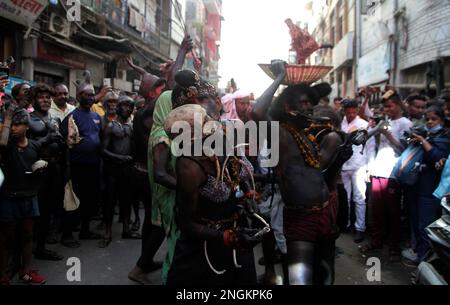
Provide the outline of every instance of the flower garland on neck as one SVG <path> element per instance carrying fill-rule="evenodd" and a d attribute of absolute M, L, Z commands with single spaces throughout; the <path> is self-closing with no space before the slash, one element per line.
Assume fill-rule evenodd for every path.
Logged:
<path fill-rule="evenodd" d="M 292 125 L 285 123 L 280 124 L 290 133 L 296 142 L 299 149 L 302 154 L 307 165 L 311 167 L 319 169 L 321 165 L 321 158 L 320 145 L 318 142 L 317 136 L 312 135 L 312 130 L 323 130 L 331 128 L 330 124 L 321 125 L 312 123 L 309 128 L 299 131 Z M 308 146 L 308 141 L 312 145 L 311 149 L 309 144 Z"/>

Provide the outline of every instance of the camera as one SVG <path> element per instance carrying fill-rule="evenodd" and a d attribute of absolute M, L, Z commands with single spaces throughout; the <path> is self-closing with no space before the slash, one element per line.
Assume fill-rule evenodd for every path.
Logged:
<path fill-rule="evenodd" d="M 9 77 L 10 70 L 10 66 L 15 63 L 15 61 L 13 57 L 11 56 L 9 57 L 8 57 L 4 63 L 0 62 L 0 76 L 4 76 L 5 75 Z"/>
<path fill-rule="evenodd" d="M 413 138 L 413 134 L 416 134 L 422 137 L 426 138 L 428 133 L 425 127 L 423 126 L 417 126 L 419 127 L 414 127 L 409 130 L 410 131 L 405 131 L 403 135 L 403 139 L 409 144 L 411 143 L 414 137 Z"/>
<path fill-rule="evenodd" d="M 377 115 L 372 118 L 375 122 L 377 126 L 381 121 L 385 121 L 386 120 L 385 116 L 379 115 Z"/>
<path fill-rule="evenodd" d="M 5 74 L 8 78 L 9 76 L 9 72 L 10 70 L 8 66 L 4 66 L 4 65 L 0 63 L 0 76 L 5 76 Z"/>

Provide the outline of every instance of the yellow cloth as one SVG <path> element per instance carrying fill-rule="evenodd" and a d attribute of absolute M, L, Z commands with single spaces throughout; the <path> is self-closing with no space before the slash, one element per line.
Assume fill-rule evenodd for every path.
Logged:
<path fill-rule="evenodd" d="M 96 102 L 98 103 L 93 104 L 91 108 L 91 111 L 95 112 L 101 116 L 102 118 L 105 114 L 105 110 L 103 104 L 100 102 Z"/>

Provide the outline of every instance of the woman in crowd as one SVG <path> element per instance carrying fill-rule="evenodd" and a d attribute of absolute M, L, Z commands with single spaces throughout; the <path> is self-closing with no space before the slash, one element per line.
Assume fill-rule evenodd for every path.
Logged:
<path fill-rule="evenodd" d="M 27 83 L 22 83 L 15 85 L 12 89 L 11 94 L 16 104 L 21 108 L 25 109 L 30 113 L 34 111 L 30 101 L 31 86 Z"/>
<path fill-rule="evenodd" d="M 426 110 L 426 122 L 427 136 L 423 137 L 414 133 L 414 142 L 422 146 L 424 153 L 424 157 L 420 174 L 419 179 L 415 187 L 416 193 L 414 197 L 415 201 L 411 209 L 411 214 L 413 226 L 413 232 L 415 235 L 416 241 L 417 263 L 423 261 L 426 257 L 426 255 L 430 248 L 425 228 L 432 223 L 440 218 L 442 210 L 440 204 L 440 200 L 433 196 L 433 193 L 439 185 L 441 177 L 441 172 L 436 169 L 436 164 L 442 159 L 448 157 L 450 150 L 450 133 L 448 129 L 444 127 L 445 114 L 441 107 L 432 106 Z"/>

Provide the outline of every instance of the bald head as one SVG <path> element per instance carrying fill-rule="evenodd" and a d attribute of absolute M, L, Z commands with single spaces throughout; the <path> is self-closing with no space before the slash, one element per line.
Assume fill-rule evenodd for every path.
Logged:
<path fill-rule="evenodd" d="M 69 92 L 67 86 L 63 84 L 56 84 L 54 87 L 54 95 L 53 100 L 56 105 L 60 108 L 62 108 L 66 107 L 66 105 L 69 99 Z"/>

